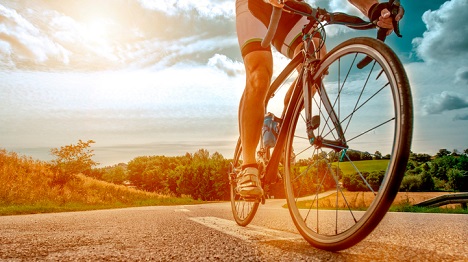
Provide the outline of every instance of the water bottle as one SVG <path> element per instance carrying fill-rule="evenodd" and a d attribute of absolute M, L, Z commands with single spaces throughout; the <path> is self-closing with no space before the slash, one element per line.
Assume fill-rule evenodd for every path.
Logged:
<path fill-rule="evenodd" d="M 262 127 L 263 139 L 263 143 L 265 147 L 267 147 L 271 148 L 275 146 L 276 142 L 276 138 L 278 134 L 278 123 L 279 122 L 275 121 L 275 116 L 271 113 L 267 113 L 264 118 L 263 129 Z"/>

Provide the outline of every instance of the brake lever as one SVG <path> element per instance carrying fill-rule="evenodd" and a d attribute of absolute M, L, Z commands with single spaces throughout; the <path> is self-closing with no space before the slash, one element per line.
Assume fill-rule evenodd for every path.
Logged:
<path fill-rule="evenodd" d="M 394 20 L 397 14 L 398 16 L 399 10 L 401 5 L 399 0 L 391 0 L 389 1 L 391 17 L 393 18 L 392 24 L 393 26 L 393 30 L 397 36 L 401 38 L 402 36 L 400 32 L 399 21 Z M 378 39 L 384 42 L 386 40 L 388 29 L 383 28 L 379 28 L 377 34 L 377 39 Z M 358 63 L 357 66 L 360 70 L 361 69 L 368 65 L 373 60 L 371 57 L 367 56 Z M 376 24 L 377 20 L 373 23 Z"/>
<path fill-rule="evenodd" d="M 401 5 L 399 0 L 390 1 L 392 2 L 390 9 L 392 10 L 389 10 L 393 19 L 392 23 L 393 25 L 394 31 L 397 36 L 401 38 L 402 36 L 400 32 L 399 21 L 395 21 L 397 20 L 395 19 L 399 12 L 400 7 Z"/>

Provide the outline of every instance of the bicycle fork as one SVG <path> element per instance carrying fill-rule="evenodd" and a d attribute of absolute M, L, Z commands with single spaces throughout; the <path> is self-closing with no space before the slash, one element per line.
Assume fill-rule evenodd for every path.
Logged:
<path fill-rule="evenodd" d="M 303 82 L 304 104 L 307 133 L 309 143 L 317 148 L 330 148 L 337 152 L 344 150 L 341 159 L 348 148 L 343 129 L 342 128 L 340 119 L 334 107 L 337 101 L 331 102 L 328 95 L 322 80 L 322 73 L 316 74 L 316 78 L 312 79 L 313 74 L 317 68 L 317 64 L 309 64 L 304 70 Z M 320 127 L 322 117 L 324 120 L 324 126 L 328 126 L 330 128 L 330 132 L 336 132 L 337 139 L 333 140 L 325 139 L 317 131 L 317 136 L 314 131 Z M 313 109 L 314 97 L 317 92 L 320 102 L 316 102 L 318 109 L 318 114 L 314 115 Z"/>

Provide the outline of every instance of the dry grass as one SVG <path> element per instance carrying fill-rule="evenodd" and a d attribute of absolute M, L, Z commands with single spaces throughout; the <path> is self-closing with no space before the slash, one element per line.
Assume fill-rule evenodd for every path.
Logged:
<path fill-rule="evenodd" d="M 348 208 L 348 204 L 352 209 L 364 209 L 368 207 L 371 203 L 374 197 L 373 192 L 354 192 L 344 191 L 344 198 L 340 192 L 338 199 L 338 207 L 344 209 Z M 413 205 L 415 204 L 431 198 L 447 194 L 446 192 L 399 192 L 396 197 L 392 205 L 392 206 L 405 205 Z M 337 203 L 336 192 L 326 197 L 319 199 L 318 204 L 318 208 L 336 208 Z M 304 207 L 308 208 L 311 205 L 317 206 L 317 202 L 307 201 L 304 203 Z"/>
<path fill-rule="evenodd" d="M 17 155 L 16 153 L 10 153 L 4 150 L 0 150 L 0 215 L 10 214 L 33 213 L 43 212 L 81 210 L 105 208 L 152 205 L 160 205 L 189 204 L 198 202 L 188 197 L 181 198 L 142 191 L 93 179 L 80 174 L 71 176 L 73 178 L 61 185 L 53 183 L 56 176 L 48 163 Z"/>
<path fill-rule="evenodd" d="M 407 203 L 413 205 L 432 198 L 448 194 L 450 193 L 444 192 L 399 192 L 396 197 L 393 203 L 395 205 Z"/>

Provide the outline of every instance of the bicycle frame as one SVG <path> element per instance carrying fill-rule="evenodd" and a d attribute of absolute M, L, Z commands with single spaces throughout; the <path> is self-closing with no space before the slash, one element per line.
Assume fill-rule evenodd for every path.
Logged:
<path fill-rule="evenodd" d="M 318 67 L 320 60 L 315 58 L 316 49 L 315 51 L 312 34 L 321 26 L 321 22 L 326 21 L 330 24 L 341 24 L 357 30 L 366 30 L 375 28 L 375 24 L 371 22 L 367 22 L 357 17 L 350 16 L 342 13 L 329 13 L 323 9 L 312 9 L 310 13 L 296 10 L 285 6 L 284 10 L 293 13 L 308 17 L 309 23 L 304 26 L 302 31 L 303 39 L 303 46 L 300 52 L 290 61 L 289 65 L 294 64 L 302 60 L 302 67 L 290 98 L 287 105 L 284 109 L 282 115 L 282 124 L 279 131 L 277 141 L 266 167 L 265 178 L 265 183 L 271 183 L 275 181 L 279 163 L 283 152 L 287 132 L 287 128 L 291 123 L 291 116 L 293 112 L 295 103 L 299 99 L 303 99 L 303 105 L 306 110 L 307 135 L 311 146 L 330 148 L 335 150 L 336 152 L 343 151 L 340 160 L 342 160 L 348 148 L 341 124 L 324 88 L 320 79 L 321 75 L 320 70 L 326 70 L 326 69 Z M 325 140 L 320 137 L 315 136 L 313 132 L 314 126 L 312 112 L 312 97 L 317 91 L 328 114 L 328 118 L 332 123 L 338 137 L 336 140 Z M 267 99 L 271 98 L 273 94 L 279 87 L 285 77 L 282 71 L 271 85 L 267 95 Z M 369 56 L 358 63 L 358 67 L 362 68 L 368 65 L 372 60 Z M 385 41 L 386 33 L 385 29 L 379 29 L 378 35 L 378 39 Z M 396 1 L 398 6 L 400 1 Z M 391 0 L 391 4 L 395 1 Z M 315 75 L 314 79 L 311 78 Z"/>
<path fill-rule="evenodd" d="M 325 89 L 324 89 L 320 78 L 321 74 L 317 74 L 316 78 L 312 80 L 312 75 L 316 74 L 320 60 L 315 58 L 315 49 L 310 47 L 314 45 L 312 36 L 306 31 L 312 32 L 316 30 L 318 25 L 316 22 L 311 20 L 303 29 L 303 46 L 300 52 L 290 61 L 289 65 L 295 64 L 299 61 L 303 61 L 300 72 L 287 105 L 283 110 L 282 119 L 277 141 L 266 167 L 265 176 L 265 183 L 274 183 L 283 151 L 286 138 L 287 130 L 291 123 L 291 119 L 296 101 L 300 101 L 306 110 L 307 135 L 311 146 L 319 146 L 333 149 L 338 152 L 344 150 L 341 158 L 343 158 L 345 152 L 348 148 L 342 127 L 340 122 Z M 312 112 L 312 99 L 316 91 L 318 93 L 338 136 L 337 140 L 326 140 L 316 136 L 313 132 L 315 128 Z M 282 83 L 285 76 L 283 71 L 275 80 L 271 85 L 266 98 L 269 99 Z M 310 29 L 310 24 L 313 24 L 312 29 Z M 267 99 L 266 105 L 269 103 Z"/>

